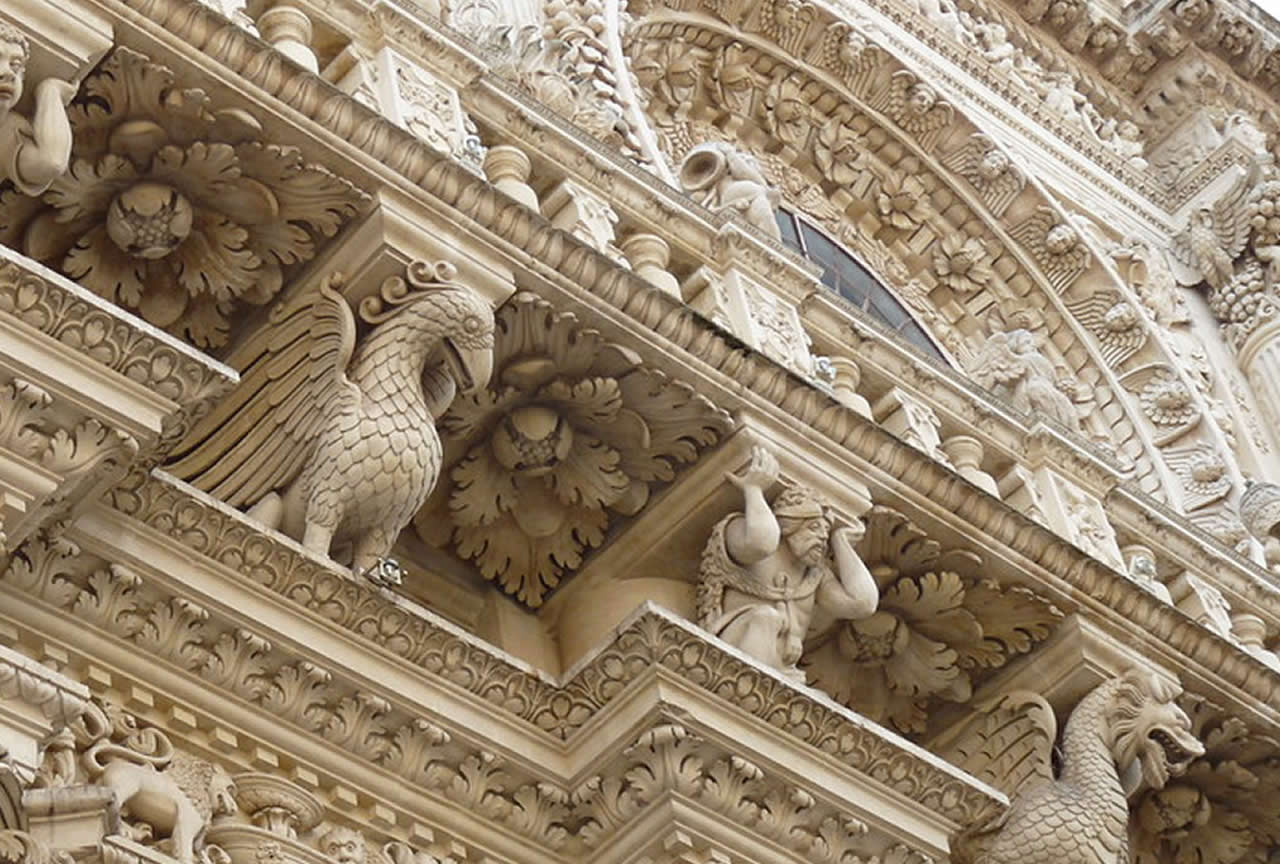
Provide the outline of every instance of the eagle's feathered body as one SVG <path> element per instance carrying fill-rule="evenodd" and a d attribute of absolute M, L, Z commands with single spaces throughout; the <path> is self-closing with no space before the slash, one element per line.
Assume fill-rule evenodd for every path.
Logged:
<path fill-rule="evenodd" d="M 331 543 L 352 543 L 352 569 L 363 571 L 388 554 L 399 533 L 425 501 L 440 473 L 442 449 L 433 421 L 448 408 L 460 383 L 468 389 L 486 383 L 491 363 L 493 316 L 486 302 L 461 285 L 430 285 L 389 314 L 353 353 L 356 327 L 346 300 L 327 282 L 313 298 L 277 307 L 265 329 L 236 351 L 231 362 L 242 370 L 241 386 L 180 444 L 170 471 L 236 507 L 253 506 L 253 515 L 299 539 L 309 549 L 327 555 Z"/>

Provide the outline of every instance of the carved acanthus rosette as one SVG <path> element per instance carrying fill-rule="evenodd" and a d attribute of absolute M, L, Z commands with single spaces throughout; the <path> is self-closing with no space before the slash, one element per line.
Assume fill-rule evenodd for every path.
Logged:
<path fill-rule="evenodd" d="M 458 398 L 441 421 L 448 474 L 414 522 L 420 534 L 441 545 L 451 544 L 461 557 L 475 561 L 484 575 L 531 607 L 538 607 L 552 588 L 580 565 L 587 551 L 601 543 L 614 517 L 639 512 L 654 486 L 673 480 L 680 465 L 693 462 L 701 450 L 716 443 L 731 427 L 730 417 L 688 386 L 644 365 L 632 351 L 615 344 L 531 294 L 520 293 L 499 310 L 493 383 L 473 396 Z"/>
<path fill-rule="evenodd" d="M 1203 862 L 1207 864 L 1263 864 L 1270 861 L 1280 840 L 1280 809 L 1274 805 L 1280 797 L 1280 743 L 1268 736 L 1256 733 L 1243 722 L 1197 696 L 1186 695 L 1181 700 L 1192 722 L 1192 733 L 1205 745 L 1205 753 L 1193 761 L 1182 776 L 1172 779 L 1164 789 L 1146 792 L 1133 808 L 1134 864 L 1155 864 L 1169 860 Z"/>
<path fill-rule="evenodd" d="M 239 303 L 266 304 L 281 288 L 284 268 L 311 259 L 321 238 L 331 236 L 361 208 L 367 196 L 325 169 L 305 162 L 298 149 L 265 142 L 261 122 L 239 108 L 217 109 L 205 91 L 180 87 L 170 70 L 129 49 L 120 47 L 85 81 L 83 98 L 69 112 L 75 136 L 72 167 L 38 199 L 5 192 L 0 236 L 32 257 L 55 266 L 97 294 L 138 312 L 151 323 L 205 346 L 219 346 L 226 340 L 230 316 Z"/>
<path fill-rule="evenodd" d="M 876 577 L 881 592 L 878 610 L 871 616 L 810 637 L 801 663 L 813 684 L 855 710 L 905 732 L 924 732 L 929 707 L 939 701 L 966 702 L 985 673 L 1028 651 L 1050 635 L 1062 615 L 1051 603 L 1022 586 L 1002 586 L 985 575 L 982 558 L 967 550 L 945 550 L 899 512 L 878 505 L 866 516 L 867 533 L 856 549 Z"/>

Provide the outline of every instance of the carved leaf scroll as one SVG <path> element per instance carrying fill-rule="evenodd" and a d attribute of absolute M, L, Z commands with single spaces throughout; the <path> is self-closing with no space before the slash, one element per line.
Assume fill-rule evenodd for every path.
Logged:
<path fill-rule="evenodd" d="M 55 267 L 96 293 L 134 310 L 153 324 L 206 347 L 225 343 L 231 314 L 240 303 L 260 305 L 272 300 L 282 285 L 284 268 L 313 258 L 318 240 L 331 236 L 361 209 L 368 196 L 322 167 L 305 162 L 298 148 L 265 142 L 260 121 L 239 108 L 219 108 L 204 90 L 182 87 L 170 70 L 127 48 L 119 48 L 85 81 L 83 98 L 68 110 L 75 140 L 71 168 L 36 202 L 8 189 L 0 198 L 0 239 Z"/>
<path fill-rule="evenodd" d="M 441 421 L 449 471 L 414 522 L 421 536 L 439 545 L 450 545 L 460 557 L 475 561 L 483 574 L 528 606 L 537 608 L 566 575 L 579 567 L 589 550 L 602 544 L 615 516 L 635 514 L 647 501 L 653 484 L 672 482 L 679 468 L 694 461 L 701 450 L 718 442 L 731 426 L 730 417 L 688 386 L 644 365 L 636 355 L 531 294 L 519 293 L 498 312 L 493 384 L 473 396 L 458 398 Z"/>
<path fill-rule="evenodd" d="M 867 517 L 867 533 L 856 549 L 882 587 L 878 611 L 868 618 L 842 624 L 832 631 L 812 635 L 801 663 L 812 683 L 845 704 L 879 722 L 887 722 L 903 732 L 924 732 L 929 706 L 936 701 L 967 702 L 984 672 L 1004 665 L 1011 657 L 1026 653 L 1050 635 L 1062 614 L 1047 601 L 1022 586 L 1003 586 L 985 575 L 981 557 L 963 550 L 944 550 L 904 516 L 888 507 L 875 506 Z"/>

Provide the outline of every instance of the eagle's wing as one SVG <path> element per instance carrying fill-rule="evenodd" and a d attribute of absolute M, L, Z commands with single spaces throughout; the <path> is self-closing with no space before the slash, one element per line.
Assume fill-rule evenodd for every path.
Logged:
<path fill-rule="evenodd" d="M 1053 779 L 1052 753 L 1057 731 L 1056 719 L 1052 708 L 1042 697 L 1032 691 L 1018 690 L 978 706 L 986 715 L 956 746 L 961 758 L 960 767 L 978 778 L 1002 791 L 1011 798 L 1019 792 Z"/>
<path fill-rule="evenodd" d="M 337 290 L 338 276 L 324 280 L 317 295 L 308 294 L 279 305 L 269 315 L 269 322 L 232 353 L 227 361 L 242 372 L 239 386 L 191 431 L 175 450 L 168 471 L 235 507 L 251 505 L 267 493 L 287 485 L 300 472 L 314 448 L 321 423 L 335 411 L 358 407 L 361 393 L 347 377 L 346 370 L 355 346 L 355 324 L 349 304 Z"/>
<path fill-rule="evenodd" d="M 1243 251 L 1249 235 L 1251 221 L 1255 208 L 1251 199 L 1251 193 L 1254 187 L 1254 172 L 1245 172 L 1239 176 L 1235 182 L 1221 198 L 1212 207 L 1213 226 L 1222 248 L 1230 259 L 1235 260 Z"/>

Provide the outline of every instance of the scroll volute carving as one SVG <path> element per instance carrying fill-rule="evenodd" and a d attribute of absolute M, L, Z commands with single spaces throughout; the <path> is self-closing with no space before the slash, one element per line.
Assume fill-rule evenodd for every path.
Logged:
<path fill-rule="evenodd" d="M 529 607 L 540 607 L 549 592 L 578 567 L 591 549 L 600 545 L 615 519 L 638 513 L 656 487 L 669 482 L 704 449 L 717 443 L 732 427 L 731 417 L 689 386 L 643 363 L 639 356 L 530 293 L 521 292 L 497 311 L 494 375 L 488 387 L 456 400 L 440 422 L 445 450 L 446 475 L 413 522 L 420 536 L 436 545 L 451 547 L 460 558 L 474 561 L 483 575 Z"/>
<path fill-rule="evenodd" d="M 1022 586 L 1003 586 L 989 576 L 982 558 L 968 550 L 945 549 L 902 514 L 886 506 L 875 506 L 866 516 L 867 531 L 856 551 L 875 577 L 880 590 L 878 611 L 863 620 L 847 622 L 809 637 L 801 663 L 811 683 L 860 713 L 907 733 L 924 731 L 930 705 L 940 702 L 966 702 L 971 698 L 975 682 L 1013 657 L 1028 652 L 1051 634 L 1062 615 L 1050 602 Z"/>

